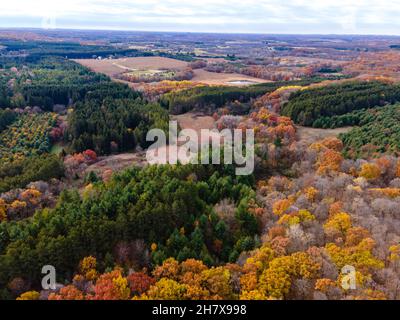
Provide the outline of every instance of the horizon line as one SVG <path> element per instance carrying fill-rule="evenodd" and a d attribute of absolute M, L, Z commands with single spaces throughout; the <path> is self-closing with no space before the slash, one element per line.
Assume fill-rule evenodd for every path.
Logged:
<path fill-rule="evenodd" d="M 253 35 L 278 36 L 282 35 L 293 36 L 355 36 L 370 37 L 374 36 L 391 37 L 400 37 L 400 34 L 375 34 L 371 33 L 367 34 L 357 33 L 285 33 L 287 32 L 279 33 L 249 32 L 223 32 L 213 31 L 215 32 L 207 31 L 179 31 L 161 30 L 163 31 L 155 30 L 125 29 L 105 29 L 101 28 L 71 27 L 44 28 L 38 27 L 0 27 L 0 32 L 8 30 L 11 31 L 27 30 L 42 31 L 89 31 L 97 32 L 95 31 L 118 32 L 134 32 L 157 33 L 165 33 L 188 34 L 210 34 L 233 35 Z"/>

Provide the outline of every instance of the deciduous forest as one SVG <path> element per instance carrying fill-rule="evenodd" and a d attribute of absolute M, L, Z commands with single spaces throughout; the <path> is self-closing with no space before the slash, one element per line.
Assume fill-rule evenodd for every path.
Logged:
<path fill-rule="evenodd" d="M 252 37 L 253 42 L 234 40 L 241 35 L 191 35 L 195 40 L 176 34 L 165 40 L 165 35 L 119 33 L 104 35 L 88 32 L 75 39 L 61 31 L 56 36 L 32 31 L 35 37 L 8 32 L 0 41 L 0 299 L 21 300 L 281 300 L 370 300 L 400 299 L 400 89 L 394 61 L 398 54 L 394 38 L 371 39 L 355 37 L 338 49 L 330 41 L 288 36 L 278 45 L 272 39 Z M 167 132 L 170 120 L 177 120 L 180 129 L 253 130 L 255 138 L 255 169 L 250 175 L 235 175 L 236 164 L 148 164 L 144 155 L 150 144 L 145 138 L 150 129 L 158 128 Z M 57 272 L 56 289 L 41 288 L 43 265 L 53 265 Z M 355 289 L 342 287 L 348 266 L 354 269 Z M 379 77 L 373 67 L 382 61 L 382 57 L 387 57 L 386 74 Z M 167 65 L 171 60 L 184 64 L 182 72 Z M 86 59 L 89 67 L 84 62 L 71 59 Z M 260 45 L 270 48 L 261 52 Z M 133 72 L 136 76 L 120 77 Z M 105 69 L 96 72 L 93 66 Z"/>

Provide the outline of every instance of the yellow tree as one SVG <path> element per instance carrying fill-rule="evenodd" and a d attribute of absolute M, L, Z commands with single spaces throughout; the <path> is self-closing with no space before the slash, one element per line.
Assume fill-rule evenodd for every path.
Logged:
<path fill-rule="evenodd" d="M 179 280 L 180 268 L 179 262 L 177 261 L 173 258 L 168 258 L 170 259 L 165 260 L 161 266 L 156 267 L 153 271 L 153 275 L 156 279 L 160 280 L 162 278 L 166 278 L 175 280 Z"/>
<path fill-rule="evenodd" d="M 349 247 L 340 247 L 333 243 L 328 243 L 325 247 L 332 260 L 340 271 L 344 266 L 349 265 L 354 267 L 359 272 L 364 276 L 369 277 L 370 272 L 375 269 L 379 269 L 384 267 L 384 263 L 373 255 L 372 251 L 375 246 L 375 242 L 370 238 L 366 238 L 361 241 L 358 245 Z"/>
<path fill-rule="evenodd" d="M 325 293 L 331 288 L 335 288 L 337 287 L 337 283 L 333 280 L 332 279 L 322 278 L 323 279 L 318 279 L 315 284 L 315 290 L 321 291 L 321 292 Z"/>
<path fill-rule="evenodd" d="M 139 298 L 135 298 L 133 299 L 148 300 L 183 300 L 185 296 L 187 290 L 187 286 L 179 283 L 171 279 L 161 278 L 155 285 L 151 286 L 149 290 Z"/>
<path fill-rule="evenodd" d="M 29 291 L 20 295 L 17 299 L 18 300 L 39 300 L 40 295 L 39 292 L 35 291 Z"/>
<path fill-rule="evenodd" d="M 88 256 L 83 259 L 80 263 L 79 268 L 80 274 L 82 274 L 88 281 L 95 280 L 98 276 L 98 274 L 96 270 L 97 262 L 96 258 L 92 256 Z"/>
<path fill-rule="evenodd" d="M 240 300 L 270 300 L 271 298 L 266 295 L 265 292 L 264 292 L 260 290 L 254 290 L 250 291 L 242 291 L 240 295 Z"/>
<path fill-rule="evenodd" d="M 203 272 L 209 269 L 202 261 L 193 259 L 189 259 L 181 263 L 180 270 L 179 283 L 187 285 L 187 289 L 185 295 L 186 299 L 196 300 L 200 300 L 209 299 L 210 293 L 208 289 L 204 287 L 204 279 Z"/>
<path fill-rule="evenodd" d="M 326 174 L 330 172 L 338 172 L 343 161 L 343 157 L 340 152 L 334 150 L 328 149 L 327 150 L 321 153 L 318 160 L 317 165 L 318 168 L 317 171 L 320 174 Z"/>
<path fill-rule="evenodd" d="M 400 177 L 400 161 L 398 161 L 396 165 L 396 177 Z"/>
<path fill-rule="evenodd" d="M 234 298 L 234 294 L 231 285 L 231 275 L 229 270 L 223 267 L 217 267 L 202 271 L 202 281 L 204 286 L 210 293 L 212 299 L 220 299 L 229 300 Z"/>
<path fill-rule="evenodd" d="M 266 270 L 261 275 L 259 283 L 259 289 L 264 291 L 268 297 L 279 299 L 284 299 L 287 294 L 289 293 L 293 279 L 297 279 L 301 278 L 310 279 L 317 277 L 321 267 L 319 263 L 315 262 L 308 253 L 302 252 L 298 252 L 288 256 L 284 256 L 273 259 Z"/>
<path fill-rule="evenodd" d="M 7 206 L 6 202 L 2 199 L 0 197 L 0 222 L 8 220 L 7 219 Z"/>
<path fill-rule="evenodd" d="M 304 194 L 308 200 L 312 202 L 316 200 L 315 199 L 318 193 L 318 190 L 316 188 L 312 187 L 309 187 L 304 190 Z"/>
<path fill-rule="evenodd" d="M 378 165 L 371 163 L 366 163 L 362 165 L 361 170 L 359 174 L 359 176 L 363 177 L 368 180 L 374 180 L 380 177 L 381 173 L 381 170 Z"/>
<path fill-rule="evenodd" d="M 326 233 L 329 233 L 336 232 L 343 236 L 345 236 L 347 231 L 351 228 L 352 224 L 350 215 L 344 212 L 340 212 L 330 217 L 326 223 L 324 225 L 324 229 Z"/>
<path fill-rule="evenodd" d="M 274 203 L 273 206 L 273 212 L 274 214 L 279 216 L 283 214 L 291 207 L 292 203 L 291 201 L 287 199 L 282 199 L 284 200 L 279 200 Z"/>

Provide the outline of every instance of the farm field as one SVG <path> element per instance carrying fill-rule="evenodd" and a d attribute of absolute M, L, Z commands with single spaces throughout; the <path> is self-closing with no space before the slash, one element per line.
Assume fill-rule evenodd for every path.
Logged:
<path fill-rule="evenodd" d="M 128 58 L 118 59 L 112 63 L 120 67 L 143 70 L 148 69 L 176 69 L 181 70 L 187 67 L 187 62 L 182 61 L 174 59 L 163 57 L 137 57 L 133 58 Z"/>
<path fill-rule="evenodd" d="M 154 74 L 158 72 L 173 70 L 182 71 L 186 68 L 188 68 L 188 63 L 186 62 L 174 59 L 162 57 L 137 57 L 133 58 L 111 59 L 96 60 L 98 59 L 75 59 L 74 61 L 90 69 L 95 72 L 103 73 L 115 79 L 121 74 L 130 73 Z M 268 82 L 269 81 L 235 73 L 221 73 L 211 72 L 201 69 L 193 70 L 193 77 L 190 81 L 211 85 L 245 85 Z"/>
<path fill-rule="evenodd" d="M 135 57 L 133 58 L 111 59 L 96 60 L 98 59 L 77 59 L 73 60 L 84 66 L 96 72 L 103 73 L 111 77 L 115 77 L 117 75 L 128 71 L 141 70 L 158 70 L 175 69 L 182 70 L 187 67 L 187 63 L 179 60 L 162 57 Z"/>
<path fill-rule="evenodd" d="M 272 82 L 269 81 L 248 76 L 235 73 L 218 73 L 206 71 L 206 70 L 199 69 L 194 71 L 194 76 L 192 79 L 192 81 L 198 82 L 210 85 L 230 85 L 234 86 L 241 85 L 247 85 L 261 83 Z"/>
<path fill-rule="evenodd" d="M 95 72 L 97 72 L 105 74 L 111 77 L 113 77 L 127 70 L 126 68 L 122 68 L 116 65 L 111 61 L 107 60 L 87 59 L 75 59 L 72 61 L 74 61 L 86 67 Z"/>

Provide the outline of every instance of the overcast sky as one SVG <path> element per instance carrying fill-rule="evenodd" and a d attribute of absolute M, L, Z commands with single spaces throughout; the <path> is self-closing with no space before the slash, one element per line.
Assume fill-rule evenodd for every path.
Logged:
<path fill-rule="evenodd" d="M 253 33 L 302 33 L 325 34 L 375 34 L 400 35 L 400 0 L 232 0 L 226 1 L 218 0 L 63 0 L 0 0 L 0 27 L 42 27 L 125 30 L 170 31 Z"/>

